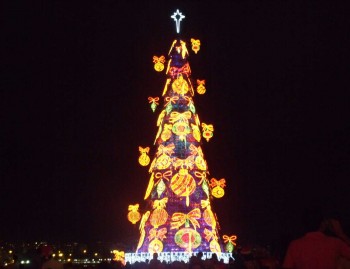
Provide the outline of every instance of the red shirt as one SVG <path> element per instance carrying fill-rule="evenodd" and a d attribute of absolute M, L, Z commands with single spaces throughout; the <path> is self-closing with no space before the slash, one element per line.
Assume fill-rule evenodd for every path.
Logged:
<path fill-rule="evenodd" d="M 336 267 L 337 259 L 342 256 L 350 259 L 350 247 L 348 246 L 342 241 L 340 239 L 324 235 L 322 232 L 310 232 L 301 238 L 293 241 L 289 245 L 285 259 L 283 264 L 283 268 L 302 269 L 335 269 Z"/>

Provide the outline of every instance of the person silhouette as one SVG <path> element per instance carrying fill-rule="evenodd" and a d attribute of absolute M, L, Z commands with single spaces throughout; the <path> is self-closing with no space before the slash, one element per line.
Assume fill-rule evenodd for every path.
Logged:
<path fill-rule="evenodd" d="M 338 258 L 343 257 L 350 260 L 350 247 L 346 242 L 346 237 L 341 228 L 339 222 L 335 221 L 324 220 L 323 216 L 320 210 L 313 208 L 315 209 L 309 209 L 305 211 L 303 217 L 304 227 L 306 228 L 306 232 L 304 236 L 291 242 L 288 247 L 282 266 L 283 269 L 336 269 Z M 329 236 L 325 234 L 326 228 L 339 234 L 340 238 Z"/>

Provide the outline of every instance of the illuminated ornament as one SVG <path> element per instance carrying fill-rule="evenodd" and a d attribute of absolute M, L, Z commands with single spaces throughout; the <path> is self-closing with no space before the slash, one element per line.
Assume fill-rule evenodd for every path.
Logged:
<path fill-rule="evenodd" d="M 167 155 L 163 153 L 160 157 L 157 158 L 155 165 L 156 168 L 160 170 L 167 169 L 171 164 L 171 158 Z"/>
<path fill-rule="evenodd" d="M 199 39 L 195 39 L 191 38 L 192 49 L 197 55 L 197 53 L 200 49 L 200 41 Z"/>
<path fill-rule="evenodd" d="M 202 200 L 201 203 L 202 208 L 206 208 L 203 213 L 203 218 L 207 225 L 211 226 L 214 230 L 216 226 L 216 222 L 215 217 L 211 209 L 211 207 L 208 200 Z"/>
<path fill-rule="evenodd" d="M 204 123 L 201 124 L 203 130 L 203 134 L 202 134 L 204 138 L 205 138 L 208 142 L 210 138 L 214 136 L 213 135 L 214 128 L 212 124 L 208 124 L 208 125 Z"/>
<path fill-rule="evenodd" d="M 172 106 L 171 102 L 169 102 L 165 109 L 167 114 L 168 115 L 172 110 Z"/>
<path fill-rule="evenodd" d="M 139 150 L 141 155 L 140 156 L 138 160 L 141 165 L 143 166 L 147 166 L 150 162 L 150 157 L 147 155 L 150 149 L 149 147 L 143 148 L 139 146 Z"/>
<path fill-rule="evenodd" d="M 191 228 L 183 228 L 176 232 L 176 233 L 174 237 L 175 241 L 176 244 L 180 247 L 184 249 L 188 252 L 192 252 L 192 250 L 197 248 L 201 243 L 201 237 L 199 233 L 195 230 Z"/>
<path fill-rule="evenodd" d="M 165 97 L 165 102 L 166 102 L 164 106 L 167 108 L 165 109 L 167 114 L 167 115 L 171 112 L 173 107 L 172 104 L 175 104 L 179 99 L 179 97 L 177 96 L 174 96 L 170 97 Z"/>
<path fill-rule="evenodd" d="M 155 238 L 157 239 L 164 240 L 162 239 L 166 238 L 167 229 L 166 228 L 162 228 L 158 230 L 154 228 L 152 228 L 151 230 L 150 228 L 148 239 L 151 240 Z"/>
<path fill-rule="evenodd" d="M 154 184 L 154 173 L 152 173 L 147 189 L 145 194 L 144 199 L 146 200 L 150 194 L 153 188 Z"/>
<path fill-rule="evenodd" d="M 186 158 L 187 159 L 174 158 L 173 163 L 174 168 L 177 169 L 180 167 L 183 168 L 185 167 L 188 168 L 184 170 L 190 169 L 191 171 L 194 167 L 194 157 L 191 155 Z"/>
<path fill-rule="evenodd" d="M 206 180 L 206 172 L 204 171 L 202 172 L 196 171 L 194 172 L 195 176 L 199 179 L 198 185 L 202 185 L 200 184 L 204 183 L 202 182 Z"/>
<path fill-rule="evenodd" d="M 173 133 L 179 136 L 179 140 L 183 141 L 186 140 L 186 136 L 191 133 L 191 130 L 187 122 L 179 121 L 175 123 L 172 128 Z"/>
<path fill-rule="evenodd" d="M 182 113 L 176 112 L 171 112 L 170 117 L 169 119 L 170 123 L 174 123 L 173 126 L 172 130 L 174 134 L 178 135 L 180 140 L 185 140 L 187 134 L 191 133 L 191 130 L 188 124 L 188 121 L 191 117 L 191 112 L 189 111 L 187 111 Z"/>
<path fill-rule="evenodd" d="M 145 233 L 146 235 L 144 227 L 146 222 L 148 219 L 150 215 L 150 211 L 147 211 L 147 212 L 143 214 L 140 224 L 139 228 L 140 232 L 140 238 L 136 249 L 136 253 L 138 250 L 143 244 L 145 237 Z"/>
<path fill-rule="evenodd" d="M 149 252 L 152 253 L 157 253 L 162 252 L 163 248 L 163 243 L 160 241 L 167 237 L 165 236 L 167 232 L 166 228 L 163 228 L 159 230 L 158 230 L 154 228 L 150 229 L 148 238 L 150 242 L 148 249 Z M 152 240 L 153 239 L 155 240 Z"/>
<path fill-rule="evenodd" d="M 157 189 L 156 189 L 157 191 L 158 197 L 159 199 L 162 193 L 163 193 L 166 188 L 166 186 L 162 179 L 161 179 L 157 185 Z"/>
<path fill-rule="evenodd" d="M 197 147 L 192 144 L 191 144 L 189 148 L 191 152 L 191 155 L 195 156 L 197 155 L 203 157 L 203 153 L 201 147 L 199 146 Z"/>
<path fill-rule="evenodd" d="M 234 241 L 238 238 L 237 237 L 236 235 L 229 236 L 227 235 L 223 235 L 224 243 L 226 243 L 225 249 L 226 247 L 227 252 L 233 252 L 235 245 L 236 247 L 236 242 Z"/>
<path fill-rule="evenodd" d="M 180 33 L 180 24 L 183 18 L 185 18 L 184 14 L 183 16 L 181 12 L 179 12 L 178 8 L 171 17 L 176 23 L 176 29 L 177 33 Z"/>
<path fill-rule="evenodd" d="M 152 254 L 155 253 L 159 253 L 163 251 L 163 244 L 160 240 L 156 239 L 152 240 L 149 244 L 148 248 L 148 252 Z"/>
<path fill-rule="evenodd" d="M 154 69 L 158 72 L 161 72 L 164 68 L 165 58 L 164 56 L 156 57 L 158 56 L 153 56 Z"/>
<path fill-rule="evenodd" d="M 179 77 L 173 81 L 172 86 L 172 90 L 176 93 L 183 95 L 187 93 L 189 89 L 189 87 L 187 82 L 183 77 L 182 75 L 179 75 Z"/>
<path fill-rule="evenodd" d="M 144 228 L 145 224 L 148 219 L 150 215 L 150 211 L 146 211 L 148 212 L 145 212 L 142 216 L 139 228 L 140 231 L 144 230 Z"/>
<path fill-rule="evenodd" d="M 206 170 L 207 169 L 207 165 L 205 161 L 202 156 L 197 156 L 195 159 L 195 163 L 198 169 L 202 170 Z"/>
<path fill-rule="evenodd" d="M 165 154 L 170 156 L 171 155 L 174 153 L 175 146 L 174 143 L 171 143 L 165 146 L 163 144 L 159 145 L 156 155 L 157 156 L 162 155 L 160 154 Z"/>
<path fill-rule="evenodd" d="M 205 179 L 202 184 L 202 188 L 203 190 L 207 195 L 209 198 L 209 187 L 207 182 L 206 181 Z"/>
<path fill-rule="evenodd" d="M 155 208 L 152 213 L 150 217 L 150 222 L 153 227 L 157 228 L 162 225 L 166 223 L 168 216 L 168 214 L 166 210 L 164 209 L 168 200 L 168 198 L 162 198 L 164 199 L 154 201 L 153 208 Z"/>
<path fill-rule="evenodd" d="M 149 103 L 151 103 L 151 108 L 153 112 L 154 112 L 156 108 L 159 104 L 158 101 L 159 101 L 159 97 L 153 97 L 155 98 L 151 97 L 148 97 Z"/>
<path fill-rule="evenodd" d="M 169 121 L 172 123 L 174 123 L 178 121 L 180 121 L 188 123 L 188 121 L 191 117 L 191 112 L 189 111 L 187 111 L 182 113 L 176 112 L 172 112 L 170 115 Z"/>
<path fill-rule="evenodd" d="M 210 243 L 210 248 L 211 252 L 216 253 L 221 253 L 221 248 L 217 240 L 212 240 Z"/>
<path fill-rule="evenodd" d="M 224 189 L 222 189 L 226 186 L 225 182 L 226 183 L 225 179 L 216 180 L 215 178 L 212 178 L 210 182 L 210 187 L 212 187 L 213 188 L 211 192 L 214 197 L 216 198 L 220 198 L 224 196 Z"/>
<path fill-rule="evenodd" d="M 192 133 L 193 137 L 198 141 L 196 142 L 200 142 L 201 136 L 200 130 L 198 126 L 196 125 L 191 123 L 192 130 L 194 131 Z"/>
<path fill-rule="evenodd" d="M 125 264 L 125 255 L 124 251 L 113 250 L 112 252 L 114 256 L 113 259 L 115 261 L 119 261 L 123 264 Z"/>
<path fill-rule="evenodd" d="M 194 115 L 196 112 L 195 107 L 192 101 L 189 105 L 190 112 L 191 111 Z"/>
<path fill-rule="evenodd" d="M 173 66 L 168 69 L 167 75 L 169 75 L 173 78 L 175 78 L 183 74 L 187 75 L 187 77 L 189 77 L 191 73 L 191 71 L 190 67 L 188 63 L 187 63 L 180 67 L 180 68 Z M 193 95 L 193 93 L 191 90 L 191 94 Z"/>
<path fill-rule="evenodd" d="M 141 215 L 138 211 L 139 207 L 139 204 L 134 204 L 136 205 L 129 205 L 128 210 L 130 211 L 127 216 L 128 220 L 134 224 L 137 222 L 141 219 Z"/>
<path fill-rule="evenodd" d="M 201 216 L 199 208 L 196 208 L 186 214 L 185 213 L 177 212 L 173 214 L 171 220 L 172 220 L 171 225 L 171 229 L 178 229 L 183 225 L 185 225 L 186 228 L 189 228 L 191 223 L 195 229 L 200 227 L 199 221 L 198 223 L 197 219 L 200 219 Z"/>
<path fill-rule="evenodd" d="M 205 84 L 205 80 L 198 80 L 197 78 L 197 86 L 198 84 L 197 89 L 197 93 L 200 94 L 204 94 L 206 91 Z"/>
<path fill-rule="evenodd" d="M 161 134 L 161 138 L 164 142 L 168 140 L 171 136 L 172 132 L 171 131 L 173 126 L 171 125 L 173 124 L 164 124 L 163 128 L 164 128 Z"/>
<path fill-rule="evenodd" d="M 189 196 L 193 193 L 196 188 L 196 184 L 194 178 L 189 174 L 187 169 L 183 168 L 181 168 L 178 173 L 173 176 L 170 183 L 170 187 L 175 194 L 181 196 L 185 196 L 186 198 L 186 205 L 189 206 Z"/>
<path fill-rule="evenodd" d="M 162 111 L 159 115 L 157 121 L 157 126 L 160 126 L 162 124 L 164 117 L 166 113 L 165 109 L 164 111 L 163 109 Z"/>
<path fill-rule="evenodd" d="M 205 238 L 208 242 L 213 239 L 216 240 L 218 239 L 216 233 L 215 229 L 210 230 L 209 231 L 206 227 L 203 232 L 204 232 Z"/>

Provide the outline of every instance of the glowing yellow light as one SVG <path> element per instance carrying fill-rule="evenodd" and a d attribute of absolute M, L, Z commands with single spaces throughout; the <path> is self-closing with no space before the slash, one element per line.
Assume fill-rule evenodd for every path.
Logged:
<path fill-rule="evenodd" d="M 204 94 L 206 91 L 205 84 L 205 80 L 198 80 L 197 78 L 197 86 L 198 84 L 197 89 L 197 93 L 200 94 Z"/>
<path fill-rule="evenodd" d="M 204 138 L 205 138 L 208 142 L 210 138 L 213 137 L 213 133 L 214 129 L 213 125 L 211 124 L 202 123 L 201 125 L 203 130 L 203 134 L 202 134 Z"/>
<path fill-rule="evenodd" d="M 58 256 L 61 257 L 63 256 L 63 253 L 59 253 Z"/>
<path fill-rule="evenodd" d="M 87 253 L 87 250 L 83 250 L 83 253 Z"/>
<path fill-rule="evenodd" d="M 98 256 L 98 253 L 94 253 L 94 256 Z"/>
<path fill-rule="evenodd" d="M 56 255 L 57 254 L 52 254 L 52 257 L 55 257 Z"/>
<path fill-rule="evenodd" d="M 11 250 L 9 250 L 9 254 L 12 254 L 14 252 Z"/>
<path fill-rule="evenodd" d="M 120 261 L 124 266 L 125 264 L 125 255 L 124 251 L 113 250 L 114 257 L 113 260 L 116 261 Z"/>
<path fill-rule="evenodd" d="M 181 74 L 177 79 L 174 80 L 172 84 L 172 88 L 175 93 L 182 94 L 182 95 L 187 93 L 189 89 L 188 83 L 187 82 L 183 77 Z"/>
<path fill-rule="evenodd" d="M 223 188 L 226 186 L 226 182 L 224 178 L 223 178 L 219 180 L 214 179 L 216 178 L 212 178 L 210 182 L 210 186 L 213 188 L 211 192 L 214 197 L 216 198 L 220 198 L 224 196 L 224 192 L 225 193 Z"/>
<path fill-rule="evenodd" d="M 140 220 L 141 219 L 141 215 L 138 211 L 139 208 L 139 204 L 134 204 L 136 205 L 129 205 L 128 210 L 130 211 L 127 216 L 128 220 L 134 224 Z"/>
<path fill-rule="evenodd" d="M 192 46 L 192 50 L 197 54 L 197 53 L 200 49 L 200 40 L 198 39 L 193 39 L 192 37 L 191 42 Z"/>
<path fill-rule="evenodd" d="M 146 154 L 148 153 L 150 149 L 149 147 L 143 148 L 139 146 L 139 150 L 141 155 L 140 156 L 138 160 L 141 165 L 143 166 L 147 166 L 150 162 L 150 157 Z"/>
<path fill-rule="evenodd" d="M 164 56 L 156 57 L 158 56 L 153 56 L 154 69 L 158 72 L 161 72 L 164 68 L 165 58 Z"/>

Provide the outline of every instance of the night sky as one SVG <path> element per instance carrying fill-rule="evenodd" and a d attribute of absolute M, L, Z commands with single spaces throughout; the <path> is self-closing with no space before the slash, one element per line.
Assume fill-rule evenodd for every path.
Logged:
<path fill-rule="evenodd" d="M 166 78 L 164 74 L 153 71 L 152 55 L 166 55 L 175 36 L 175 23 L 169 17 L 178 8 L 186 17 L 181 26 L 183 40 L 201 39 L 201 50 L 189 58 L 193 79 L 207 79 L 207 93 L 194 99 L 201 121 L 215 124 L 214 138 L 208 143 L 203 139 L 203 151 L 212 177 L 227 179 L 226 195 L 221 199 L 215 199 L 213 206 L 219 220 L 222 234 L 237 234 L 241 242 L 280 242 L 301 234 L 300 217 L 305 206 L 320 205 L 329 214 L 337 214 L 349 232 L 350 224 L 349 206 L 350 201 L 349 88 L 349 16 L 342 4 L 318 1 L 233 1 L 229 3 L 198 1 L 180 2 L 160 1 L 143 3 L 100 0 L 96 1 L 5 1 L 3 6 L 1 63 L 2 67 L 0 159 L 0 241 L 44 240 L 51 241 L 97 241 L 131 242 L 138 239 L 138 228 L 126 220 L 128 204 L 142 203 L 149 178 L 148 169 L 138 165 L 138 146 L 152 146 L 157 131 L 156 122 L 160 108 L 153 114 L 147 100 L 148 96 L 161 96 Z M 153 146 L 151 156 L 156 152 Z"/>

